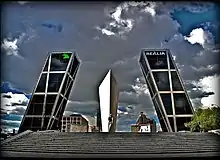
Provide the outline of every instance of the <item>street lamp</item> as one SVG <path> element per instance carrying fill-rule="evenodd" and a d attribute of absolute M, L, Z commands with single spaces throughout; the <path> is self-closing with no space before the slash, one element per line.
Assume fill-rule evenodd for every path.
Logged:
<path fill-rule="evenodd" d="M 220 108 L 220 106 L 216 104 L 211 104 L 212 107 L 216 106 Z"/>

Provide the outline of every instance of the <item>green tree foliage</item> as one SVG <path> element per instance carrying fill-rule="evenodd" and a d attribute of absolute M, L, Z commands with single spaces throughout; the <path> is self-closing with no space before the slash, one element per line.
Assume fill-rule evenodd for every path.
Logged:
<path fill-rule="evenodd" d="M 213 108 L 201 109 L 202 108 L 197 109 L 195 114 L 192 118 L 192 120 L 188 123 L 186 123 L 186 126 L 189 127 L 192 132 L 204 131 L 207 132 L 209 130 L 219 129 L 220 127 L 220 108 L 214 107 Z"/>

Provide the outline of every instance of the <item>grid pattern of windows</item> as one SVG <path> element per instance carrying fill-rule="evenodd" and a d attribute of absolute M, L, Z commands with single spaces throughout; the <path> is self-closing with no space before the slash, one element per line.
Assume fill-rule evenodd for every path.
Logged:
<path fill-rule="evenodd" d="M 74 124 L 75 125 L 82 125 L 83 123 L 83 118 L 80 116 L 73 116 L 65 117 L 66 116 L 62 117 L 61 125 L 62 123 L 61 131 L 64 132 L 70 132 L 70 125 Z"/>
<path fill-rule="evenodd" d="M 187 130 L 186 125 L 185 127 L 185 123 L 186 123 L 191 121 L 191 117 L 176 117 L 177 129 L 177 131 L 180 131 Z"/>
<path fill-rule="evenodd" d="M 157 55 L 144 55 L 145 50 L 143 50 L 139 61 L 142 67 L 142 73 L 148 72 L 149 73 L 147 77 L 144 76 L 150 92 L 150 96 L 154 99 L 152 99 L 163 131 L 178 131 L 181 129 L 185 129 L 184 124 L 193 114 L 193 109 L 187 93 L 184 89 L 184 85 L 182 83 L 181 78 L 178 73 L 178 69 L 177 69 L 171 54 L 170 54 L 169 50 L 165 50 L 166 54 Z M 157 94 L 154 98 L 154 94 Z"/>
<path fill-rule="evenodd" d="M 150 87 L 148 88 L 151 88 L 153 95 L 156 94 L 157 90 L 156 92 L 156 88 L 151 77 L 149 76 L 148 75 L 147 79 L 149 83 Z"/>
<path fill-rule="evenodd" d="M 50 57 L 47 57 L 45 66 L 44 67 L 43 71 L 48 71 L 49 58 Z"/>
<path fill-rule="evenodd" d="M 32 97 L 29 103 L 18 132 L 22 132 L 28 129 L 34 130 L 57 129 L 66 106 L 67 100 L 71 91 L 78 68 L 79 68 L 80 62 L 77 58 L 76 55 L 68 52 L 69 53 L 53 53 L 48 56 L 43 67 L 42 72 L 40 75 L 39 80 L 36 86 Z M 56 117 L 52 117 L 56 114 L 57 113 Z M 60 95 L 65 95 L 65 99 L 63 96 Z"/>
<path fill-rule="evenodd" d="M 168 117 L 170 125 L 171 125 L 172 131 L 175 131 L 174 124 L 174 118 L 172 117 Z"/>
<path fill-rule="evenodd" d="M 51 58 L 50 71 L 65 71 L 67 68 L 67 66 L 69 62 L 70 58 L 67 57 L 71 57 L 71 53 L 65 53 L 63 54 L 52 54 Z"/>
<path fill-rule="evenodd" d="M 46 82 L 47 74 L 43 73 L 41 76 L 39 81 L 35 92 L 37 93 L 38 92 L 45 92 L 46 86 Z"/>
<path fill-rule="evenodd" d="M 49 73 L 49 79 L 48 88 L 48 92 L 58 92 L 62 81 L 63 79 L 64 74 L 62 73 Z"/>
<path fill-rule="evenodd" d="M 142 55 L 141 53 L 140 61 L 141 67 L 142 65 L 143 70 L 147 76 L 148 71 L 149 71 L 145 60 L 144 57 L 143 53 Z"/>
<path fill-rule="evenodd" d="M 160 95 L 162 99 L 163 104 L 165 108 L 167 116 L 168 115 L 173 115 L 172 107 L 171 94 L 169 93 L 161 93 Z"/>
<path fill-rule="evenodd" d="M 183 88 L 181 84 L 176 71 L 171 71 L 172 83 L 172 87 L 174 91 L 183 91 Z"/>
<path fill-rule="evenodd" d="M 153 72 L 153 76 L 157 85 L 159 91 L 170 91 L 170 87 L 168 75 L 168 72 Z"/>
<path fill-rule="evenodd" d="M 190 108 L 189 103 L 187 99 L 185 94 L 183 93 L 174 93 L 174 101 L 176 114 L 192 114 L 192 110 Z"/>
<path fill-rule="evenodd" d="M 51 115 L 53 107 L 54 104 L 57 96 L 57 94 L 55 95 L 47 95 L 46 102 L 45 115 Z"/>
<path fill-rule="evenodd" d="M 76 70 L 78 69 L 80 63 L 76 56 L 74 54 L 74 60 L 72 62 L 68 72 L 70 73 L 70 74 L 73 78 L 73 80 L 76 74 Z"/>
<path fill-rule="evenodd" d="M 168 69 L 167 58 L 167 56 L 165 55 L 148 55 L 145 57 L 147 57 L 149 64 L 151 68 L 152 69 Z"/>

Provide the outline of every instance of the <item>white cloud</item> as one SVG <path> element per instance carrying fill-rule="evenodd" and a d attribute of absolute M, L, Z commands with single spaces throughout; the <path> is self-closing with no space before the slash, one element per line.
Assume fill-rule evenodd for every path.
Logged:
<path fill-rule="evenodd" d="M 129 2 L 126 3 L 125 1 L 125 4 L 129 5 L 133 7 L 141 6 L 145 6 L 147 4 L 144 2 L 136 2 L 133 1 Z"/>
<path fill-rule="evenodd" d="M 155 6 L 156 8 L 156 3 L 154 2 L 128 2 L 127 5 L 129 6 L 136 7 L 140 7 L 144 8 L 140 11 L 143 12 L 148 13 L 152 16 L 155 16 L 156 15 Z"/>
<path fill-rule="evenodd" d="M 133 28 L 135 23 L 135 20 L 130 18 L 122 18 L 121 15 L 123 11 L 128 11 L 129 9 L 133 9 L 137 7 L 141 7 L 142 9 L 141 8 L 140 12 L 148 13 L 152 16 L 154 17 L 156 15 L 155 6 L 156 8 L 156 3 L 152 2 L 125 2 L 116 7 L 114 12 L 109 14 L 110 13 L 108 13 L 112 20 L 110 22 L 106 23 L 106 26 L 102 28 L 96 28 L 99 30 L 104 34 L 110 36 L 117 36 L 123 39 L 126 39 L 125 34 L 129 33 Z M 137 22 L 139 21 L 137 18 Z"/>
<path fill-rule="evenodd" d="M 17 133 L 19 129 L 18 127 L 16 128 L 13 127 L 9 128 L 11 127 L 3 128 L 2 126 L 2 132 L 5 133 L 12 133 L 13 131 L 13 129 L 15 129 L 15 133 Z"/>
<path fill-rule="evenodd" d="M 137 95 L 145 94 L 149 94 L 149 90 L 148 89 L 147 84 L 142 84 L 140 80 L 140 78 L 137 78 L 135 81 L 135 85 L 132 85 L 132 88 L 136 91 Z"/>
<path fill-rule="evenodd" d="M 21 44 L 26 43 L 30 41 L 34 38 L 36 37 L 36 30 L 34 29 L 30 26 L 28 26 L 26 32 L 21 34 L 19 37 L 13 39 L 10 37 L 4 38 L 2 44 L 1 43 L 1 47 L 6 53 L 6 55 L 11 56 L 15 56 L 19 58 L 24 59 L 24 57 L 22 57 L 19 53 L 19 48 Z"/>
<path fill-rule="evenodd" d="M 203 46 L 204 49 L 206 47 L 206 43 L 212 43 L 212 37 L 211 33 L 205 31 L 201 28 L 195 28 L 197 29 L 193 29 L 188 37 L 187 36 L 183 36 L 185 37 L 183 38 L 192 44 L 196 44 L 197 43 Z"/>
<path fill-rule="evenodd" d="M 11 56 L 15 56 L 19 58 L 24 59 L 20 54 L 19 56 L 19 45 L 24 39 L 26 35 L 27 37 L 27 34 L 26 33 L 22 33 L 19 37 L 14 39 L 15 40 L 11 40 L 8 38 L 3 39 L 3 41 L 1 45 L 1 48 L 4 49 L 5 53 L 6 51 L 6 55 Z M 32 37 L 31 35 L 28 39 L 28 40 L 32 38 Z"/>
<path fill-rule="evenodd" d="M 199 83 L 201 86 L 203 91 L 209 92 L 213 92 L 216 94 L 212 95 L 207 96 L 209 97 L 204 97 L 201 99 L 201 103 L 205 106 L 211 106 L 211 104 L 215 104 L 220 105 L 219 98 L 220 97 L 219 88 L 218 84 L 220 80 L 220 76 L 208 76 L 210 77 L 206 77 L 202 79 L 200 79 Z"/>
<path fill-rule="evenodd" d="M 21 122 L 22 121 L 9 120 L 7 120 L 1 119 L 2 122 L 5 123 L 3 122 L 10 123 L 15 123 L 20 124 Z"/>
<path fill-rule="evenodd" d="M 154 17 L 156 14 L 155 8 L 155 4 L 153 4 L 149 7 L 147 6 L 141 11 L 147 13 L 148 13 L 152 16 Z"/>
<path fill-rule="evenodd" d="M 102 32 L 102 34 L 109 35 L 107 36 L 115 35 L 115 33 L 113 33 L 113 32 L 108 30 L 105 28 L 101 28 L 97 26 L 96 29 Z M 97 39 L 97 35 L 96 37 L 93 37 L 98 40 L 100 38 Z"/>
<path fill-rule="evenodd" d="M 11 112 L 17 108 L 22 107 L 25 109 L 26 109 L 29 99 L 23 94 L 14 94 L 10 92 L 6 93 L 1 93 L 1 109 L 2 109 L 9 114 Z M 6 98 L 10 96 L 12 98 Z"/>
<path fill-rule="evenodd" d="M 18 46 L 17 45 L 18 39 L 16 39 L 12 41 L 5 39 L 4 39 L 1 46 L 2 46 L 2 48 L 6 50 L 6 54 L 9 55 L 13 55 L 18 56 Z"/>
<path fill-rule="evenodd" d="M 116 7 L 115 12 L 109 15 L 112 19 L 110 22 L 108 22 L 104 28 L 97 27 L 97 29 L 101 31 L 103 35 L 104 34 L 105 34 L 109 36 L 118 36 L 123 38 L 123 35 L 131 31 L 134 25 L 134 20 L 132 19 L 122 19 L 121 16 L 123 9 L 127 8 L 128 7 L 126 3 L 125 3 Z M 118 31 L 113 31 L 115 29 Z"/>
<path fill-rule="evenodd" d="M 120 6 L 119 5 L 116 9 L 116 10 L 111 16 L 112 18 L 116 20 L 116 22 L 120 22 L 121 18 L 122 7 Z"/>
<path fill-rule="evenodd" d="M 116 34 L 106 29 L 101 29 L 103 35 L 104 34 L 105 34 L 109 36 L 111 35 L 115 35 Z"/>
<path fill-rule="evenodd" d="M 87 105 L 98 104 L 98 102 L 96 101 L 72 101 L 68 100 L 68 103 L 77 104 L 83 105 Z"/>

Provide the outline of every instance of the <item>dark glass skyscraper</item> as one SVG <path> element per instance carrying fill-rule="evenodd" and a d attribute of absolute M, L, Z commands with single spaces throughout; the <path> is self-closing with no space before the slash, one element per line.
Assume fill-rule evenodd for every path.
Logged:
<path fill-rule="evenodd" d="M 169 50 L 159 50 L 161 49 L 155 50 L 143 49 L 141 52 L 140 60 L 139 60 L 143 74 L 145 78 L 157 115 L 159 119 L 162 130 L 166 132 L 175 132 L 183 130 L 187 130 L 184 124 L 185 123 L 190 121 L 192 116 L 193 116 L 194 110 L 191 103 L 177 67 L 175 63 Z"/>
<path fill-rule="evenodd" d="M 18 133 L 22 132 L 26 130 L 30 130 L 34 131 L 41 130 L 59 129 L 61 120 L 67 103 L 68 98 L 75 80 L 76 76 L 80 63 L 79 59 L 77 58 L 76 53 L 66 52 L 54 52 L 49 54 L 47 58 L 35 88 L 34 89 L 33 93 L 28 105 L 24 116 L 22 121 Z"/>

